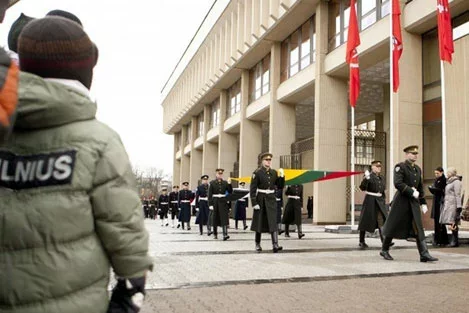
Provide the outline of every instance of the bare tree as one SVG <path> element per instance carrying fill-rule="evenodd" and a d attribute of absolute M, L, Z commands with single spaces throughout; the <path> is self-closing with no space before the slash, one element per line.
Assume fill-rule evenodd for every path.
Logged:
<path fill-rule="evenodd" d="M 142 169 L 137 166 L 133 166 L 133 171 L 137 182 L 137 186 L 140 196 L 150 197 L 151 196 L 158 197 L 161 189 L 162 181 L 169 179 L 169 175 L 164 173 L 164 170 L 153 167 Z"/>

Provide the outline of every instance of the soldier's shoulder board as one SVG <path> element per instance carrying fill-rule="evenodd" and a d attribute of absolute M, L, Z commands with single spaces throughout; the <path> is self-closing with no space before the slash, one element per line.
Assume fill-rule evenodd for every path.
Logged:
<path fill-rule="evenodd" d="M 13 153 L 5 151 L 0 151 L 0 187 L 3 187 L 15 190 L 34 188 L 58 185 L 65 185 L 71 183 L 75 167 L 76 156 L 77 150 L 66 150 L 68 151 L 53 152 L 41 154 L 23 155 Z"/>

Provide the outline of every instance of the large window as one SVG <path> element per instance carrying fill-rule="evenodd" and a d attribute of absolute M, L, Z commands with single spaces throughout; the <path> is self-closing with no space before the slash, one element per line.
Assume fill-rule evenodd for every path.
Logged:
<path fill-rule="evenodd" d="M 341 45 L 347 41 L 349 23 L 350 13 L 350 0 L 329 0 L 329 51 Z M 364 30 L 378 21 L 390 13 L 391 0 L 358 0 L 356 6 L 357 17 L 359 30 Z"/>
<path fill-rule="evenodd" d="M 220 109 L 219 100 L 217 99 L 211 106 L 211 128 L 213 128 L 219 125 L 220 120 Z"/>
<path fill-rule="evenodd" d="M 228 91 L 229 100 L 229 104 L 227 107 L 227 116 L 229 117 L 234 115 L 241 110 L 241 80 L 238 80 L 235 84 L 230 87 Z"/>
<path fill-rule="evenodd" d="M 202 111 L 202 113 L 198 115 L 197 120 L 197 133 L 198 137 L 200 137 L 204 135 L 204 114 Z"/>
<path fill-rule="evenodd" d="M 250 103 L 258 99 L 262 96 L 266 94 L 270 91 L 270 53 L 268 55 L 251 69 L 250 74 Z"/>
<path fill-rule="evenodd" d="M 299 72 L 307 67 L 315 61 L 316 40 L 315 31 L 315 19 L 314 16 L 309 19 L 293 33 L 282 43 L 281 74 L 281 81 L 283 81 Z"/>

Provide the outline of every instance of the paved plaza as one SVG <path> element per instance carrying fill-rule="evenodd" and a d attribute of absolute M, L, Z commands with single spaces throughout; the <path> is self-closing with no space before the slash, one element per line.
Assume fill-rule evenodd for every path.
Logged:
<path fill-rule="evenodd" d="M 270 235 L 263 234 L 262 243 L 263 253 L 254 252 L 254 235 L 251 231 L 235 230 L 233 220 L 229 231 L 231 238 L 227 241 L 199 234 L 198 225 L 193 225 L 191 231 L 161 226 L 160 221 L 146 220 L 146 225 L 150 233 L 150 249 L 155 262 L 154 272 L 150 273 L 147 282 L 147 297 L 142 313 L 159 312 L 346 312 L 352 310 L 362 312 L 468 312 L 467 296 L 469 289 L 469 245 L 465 244 L 458 248 L 430 249 L 433 256 L 441 259 L 435 263 L 420 263 L 415 243 L 399 239 L 390 251 L 395 261 L 385 261 L 379 256 L 380 242 L 378 238 L 367 238 L 369 250 L 358 250 L 358 235 L 326 232 L 322 226 L 304 225 L 305 238 L 298 240 L 296 233 L 291 233 L 290 239 L 280 235 L 280 243 L 285 249 L 277 254 L 272 253 Z"/>

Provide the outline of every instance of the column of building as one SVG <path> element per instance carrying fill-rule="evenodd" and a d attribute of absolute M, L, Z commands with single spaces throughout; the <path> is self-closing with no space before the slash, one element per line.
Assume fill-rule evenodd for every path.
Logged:
<path fill-rule="evenodd" d="M 207 134 L 209 130 L 211 109 L 210 105 L 205 105 L 204 110 L 204 131 L 203 135 L 204 141 L 203 141 L 202 164 L 202 173 L 210 176 L 210 179 L 212 179 L 216 168 L 218 164 L 218 144 L 207 141 Z"/>
<path fill-rule="evenodd" d="M 347 169 L 347 160 L 346 156 L 349 152 L 347 148 L 347 121 L 348 109 L 347 80 L 329 76 L 325 72 L 325 61 L 328 50 L 328 3 L 321 1 L 318 5 L 316 13 L 316 36 L 317 40 L 316 55 L 315 101 L 314 142 L 314 165 L 316 169 L 327 170 Z M 314 222 L 319 224 L 346 223 L 346 202 L 347 196 L 345 178 L 317 183 L 314 189 Z"/>
<path fill-rule="evenodd" d="M 190 176 L 189 178 L 190 188 L 193 189 L 197 186 L 202 172 L 202 151 L 195 149 L 194 144 L 195 140 L 197 137 L 198 121 L 197 117 L 192 117 L 191 137 L 192 139 L 190 143 L 191 148 L 190 167 Z"/>
<path fill-rule="evenodd" d="M 181 132 L 182 133 L 181 138 L 181 164 L 180 177 L 180 181 L 181 183 L 187 181 L 189 181 L 190 175 L 190 155 L 185 154 L 187 137 L 189 135 L 188 131 L 189 125 L 184 125 Z"/>
<path fill-rule="evenodd" d="M 229 174 L 233 170 L 237 157 L 237 139 L 234 135 L 224 132 L 224 123 L 227 118 L 227 112 L 230 104 L 229 93 L 225 90 L 220 91 L 220 114 L 219 133 L 218 156 L 218 167 L 225 169 L 227 178 Z"/>
<path fill-rule="evenodd" d="M 180 181 L 181 163 L 180 159 L 177 159 L 177 155 L 178 151 L 182 152 L 181 141 L 180 142 L 181 135 L 182 134 L 178 133 L 173 136 L 174 138 L 174 145 L 173 152 L 174 150 L 173 156 L 174 160 L 173 161 L 173 185 L 180 185 Z"/>

